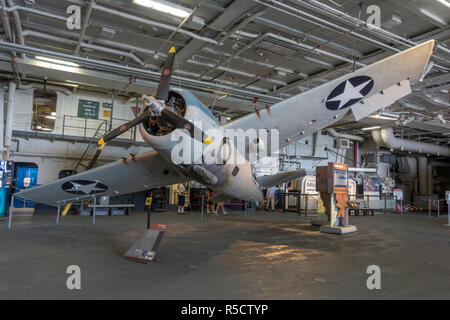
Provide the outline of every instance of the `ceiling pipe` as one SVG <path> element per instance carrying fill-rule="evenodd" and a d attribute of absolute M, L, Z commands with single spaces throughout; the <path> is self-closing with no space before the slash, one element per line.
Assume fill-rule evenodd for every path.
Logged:
<path fill-rule="evenodd" d="M 176 31 L 189 37 L 197 39 L 207 43 L 218 44 L 218 42 L 212 39 L 198 35 L 195 33 L 182 29 L 177 29 L 177 27 L 158 22 L 122 12 L 95 4 L 94 3 L 93 9 L 107 13 L 137 22 L 163 29 L 171 31 Z M 7 12 L 22 11 L 27 12 L 63 21 L 64 21 L 68 18 L 47 12 L 37 9 L 15 5 L 15 6 L 6 9 Z"/>
<path fill-rule="evenodd" d="M 364 142 L 365 139 L 363 137 L 359 136 L 352 135 L 348 134 L 338 133 L 335 129 L 331 128 L 327 129 L 327 131 L 332 137 L 346 139 L 353 141 L 362 142 Z"/>
<path fill-rule="evenodd" d="M 81 47 L 88 48 L 111 54 L 130 58 L 131 59 L 138 64 L 143 67 L 155 70 L 159 70 L 159 66 L 151 64 L 145 63 L 140 59 L 132 53 L 87 43 L 81 43 Z M 55 36 L 44 33 L 31 30 L 25 30 L 23 33 L 25 37 L 31 36 L 71 45 L 75 45 L 76 41 Z M 231 68 L 220 67 L 219 70 L 220 70 L 250 78 L 257 78 L 258 75 Z M 186 62 L 191 64 L 198 65 L 206 67 L 210 67 L 214 65 L 212 64 L 206 63 L 191 59 Z M 275 79 L 269 78 L 260 78 L 270 82 L 279 85 L 287 85 L 287 83 L 283 81 Z"/>
<path fill-rule="evenodd" d="M 26 46 L 22 46 L 14 43 L 0 42 L 0 49 L 8 51 L 14 51 L 21 52 L 33 55 L 39 55 L 78 63 L 81 65 L 88 66 L 118 73 L 129 76 L 135 76 L 147 79 L 159 81 L 161 73 L 122 65 L 101 60 L 90 59 L 38 48 Z M 247 99 L 251 99 L 258 97 L 260 103 L 275 103 L 285 100 L 276 96 L 268 95 L 237 88 L 221 85 L 216 83 L 196 80 L 177 76 L 174 74 L 173 79 L 183 85 L 188 87 L 215 93 L 220 92 L 226 93 Z"/>
<path fill-rule="evenodd" d="M 22 28 L 21 24 L 20 17 L 17 11 L 13 11 L 13 13 L 15 24 L 16 32 L 19 44 L 24 45 L 24 38 L 22 32 Z M 14 7 L 15 5 L 13 0 L 7 0 L 7 2 L 10 7 Z M 23 53 L 21 56 L 23 58 L 25 57 Z"/>
<path fill-rule="evenodd" d="M 373 140 L 377 143 L 377 145 L 392 149 L 397 150 L 416 153 L 427 154 L 438 156 L 450 157 L 450 148 L 447 147 L 429 143 L 423 143 L 419 141 L 403 139 L 395 137 L 392 126 L 390 127 L 372 131 L 372 136 Z"/>
<path fill-rule="evenodd" d="M 323 14 L 350 24 L 354 27 L 363 27 L 364 31 L 369 32 L 369 33 L 380 37 L 392 42 L 393 41 L 400 45 L 411 47 L 418 45 L 418 43 L 395 34 L 389 31 L 385 30 L 381 28 L 371 28 L 367 26 L 367 22 L 354 17 L 348 14 L 316 0 L 308 0 L 307 2 L 303 1 L 295 0 L 296 3 L 309 9 L 319 13 Z M 436 48 L 450 55 L 450 50 L 440 45 L 437 45 Z M 434 58 L 442 61 L 448 64 L 448 59 L 442 57 L 434 54 Z M 297 11 L 304 12 L 302 11 L 297 9 Z"/>
<path fill-rule="evenodd" d="M 88 4 L 80 34 L 74 53 L 75 56 L 79 55 L 80 47 L 81 49 L 81 44 L 84 38 L 89 21 L 95 1 L 94 0 L 90 0 Z"/>
<path fill-rule="evenodd" d="M 2 19 L 3 27 L 7 36 L 9 42 L 14 42 L 13 36 L 7 11 L 6 1 L 5 0 L 1 0 L 0 2 L 2 6 Z M 20 83 L 20 78 L 16 63 L 16 58 L 17 56 L 15 51 L 11 51 L 11 62 L 13 71 L 16 77 L 16 78 L 17 83 Z"/>
<path fill-rule="evenodd" d="M 48 85 L 45 85 L 45 89 L 63 93 L 67 96 L 71 96 L 73 93 L 72 91 L 62 86 L 50 85 L 46 84 Z M 44 84 L 40 83 L 33 83 L 35 82 L 24 85 L 18 85 L 18 89 L 23 90 L 25 90 L 44 89 Z"/>

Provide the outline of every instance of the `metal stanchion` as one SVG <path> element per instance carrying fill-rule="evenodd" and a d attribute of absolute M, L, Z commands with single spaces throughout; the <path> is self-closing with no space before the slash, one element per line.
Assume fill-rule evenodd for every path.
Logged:
<path fill-rule="evenodd" d="M 95 222 L 96 216 L 96 199 L 94 195 L 93 197 L 93 211 L 92 216 L 93 214 L 92 220 L 92 224 L 95 225 L 96 221 Z"/>
<path fill-rule="evenodd" d="M 431 217 L 431 199 L 428 199 L 428 216 Z"/>
<path fill-rule="evenodd" d="M 14 204 L 14 195 L 12 195 L 11 202 L 9 209 L 9 214 L 8 229 L 11 229 L 12 225 L 13 208 Z"/>
<path fill-rule="evenodd" d="M 308 208 L 308 194 L 304 194 L 306 195 L 305 204 L 305 216 L 307 216 Z"/>
<path fill-rule="evenodd" d="M 437 210 L 438 218 L 440 218 L 440 200 L 437 200 Z"/>
<path fill-rule="evenodd" d="M 387 197 L 385 193 L 384 198 L 384 214 L 387 215 Z"/>
<path fill-rule="evenodd" d="M 201 198 L 201 223 L 203 223 L 204 217 L 204 193 Z"/>

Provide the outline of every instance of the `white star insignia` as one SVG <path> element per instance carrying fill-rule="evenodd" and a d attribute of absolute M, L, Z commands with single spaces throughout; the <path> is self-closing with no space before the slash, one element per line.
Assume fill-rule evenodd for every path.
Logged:
<path fill-rule="evenodd" d="M 351 84 L 351 82 L 347 80 L 345 84 L 344 92 L 341 94 L 327 101 L 330 102 L 339 101 L 339 105 L 337 109 L 338 110 L 342 108 L 344 106 L 350 101 L 356 99 L 360 99 L 364 97 L 360 92 L 368 83 L 372 81 L 372 79 L 371 79 L 355 87 Z"/>
<path fill-rule="evenodd" d="M 71 182 L 71 183 L 73 187 L 68 191 L 80 191 L 87 195 L 91 194 L 92 191 L 103 191 L 104 189 L 96 187 L 97 183 L 98 182 L 94 182 L 90 184 L 84 185 L 73 182 Z"/>

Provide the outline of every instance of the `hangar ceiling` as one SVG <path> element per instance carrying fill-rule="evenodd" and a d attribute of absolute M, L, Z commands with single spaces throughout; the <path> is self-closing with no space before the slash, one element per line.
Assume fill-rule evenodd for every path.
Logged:
<path fill-rule="evenodd" d="M 3 19 L 1 41 L 8 41 L 11 33 L 14 43 L 37 49 L 80 57 L 77 62 L 84 71 L 78 73 L 49 68 L 36 58 L 40 51 L 28 50 L 25 55 L 18 49 L 16 70 L 11 66 L 9 53 L 3 49 L 0 59 L 0 69 L 9 72 L 9 77 L 19 76 L 22 83 L 39 82 L 46 76 L 49 83 L 73 89 L 109 92 L 132 97 L 154 87 L 168 50 L 173 44 L 178 50 L 174 83 L 194 89 L 205 105 L 213 107 L 215 113 L 234 118 L 290 97 L 429 39 L 438 40 L 432 59 L 433 64 L 425 78 L 413 88 L 413 94 L 386 109 L 379 115 L 354 124 L 350 114 L 337 129 L 362 134 L 364 127 L 376 125 L 400 127 L 402 132 L 414 137 L 447 144 L 450 136 L 449 115 L 450 61 L 450 5 L 448 0 L 382 0 L 374 1 L 338 0 L 190 0 L 168 1 L 187 13 L 188 17 L 180 17 L 140 5 L 131 0 L 75 0 L 67 1 L 45 0 L 2 0 Z M 79 5 L 82 10 L 81 29 L 69 30 L 66 25 L 68 5 Z M 370 29 L 365 22 L 368 18 L 367 9 L 373 2 L 380 6 L 382 29 Z M 94 60 L 124 66 L 119 70 L 85 62 Z"/>

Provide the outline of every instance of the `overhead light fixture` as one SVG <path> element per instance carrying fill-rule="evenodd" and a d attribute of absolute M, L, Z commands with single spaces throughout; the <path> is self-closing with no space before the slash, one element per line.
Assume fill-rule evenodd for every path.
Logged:
<path fill-rule="evenodd" d="M 52 116 L 56 116 L 56 112 L 51 112 L 51 114 Z"/>
<path fill-rule="evenodd" d="M 373 115 L 368 117 L 371 118 L 379 120 L 388 120 L 392 121 L 397 120 L 398 117 L 396 118 L 383 115 L 377 114 Z"/>
<path fill-rule="evenodd" d="M 438 2 L 450 8 L 450 3 L 448 1 L 444 0 L 437 0 Z"/>
<path fill-rule="evenodd" d="M 56 116 L 45 116 L 45 118 L 53 120 L 57 119 L 56 118 Z"/>
<path fill-rule="evenodd" d="M 372 130 L 381 129 L 381 126 L 375 126 L 373 127 L 368 127 L 360 129 L 363 131 L 370 131 Z"/>
<path fill-rule="evenodd" d="M 133 2 L 136 4 L 150 8 L 165 13 L 170 14 L 177 17 L 184 18 L 188 17 L 190 15 L 191 11 L 182 7 L 176 5 L 172 3 L 161 0 L 155 1 L 157 0 L 134 0 Z"/>
<path fill-rule="evenodd" d="M 68 66 L 75 67 L 79 67 L 79 65 L 75 63 L 62 60 L 55 59 L 41 56 L 36 56 L 35 58 L 38 60 L 49 62 L 55 64 Z"/>

